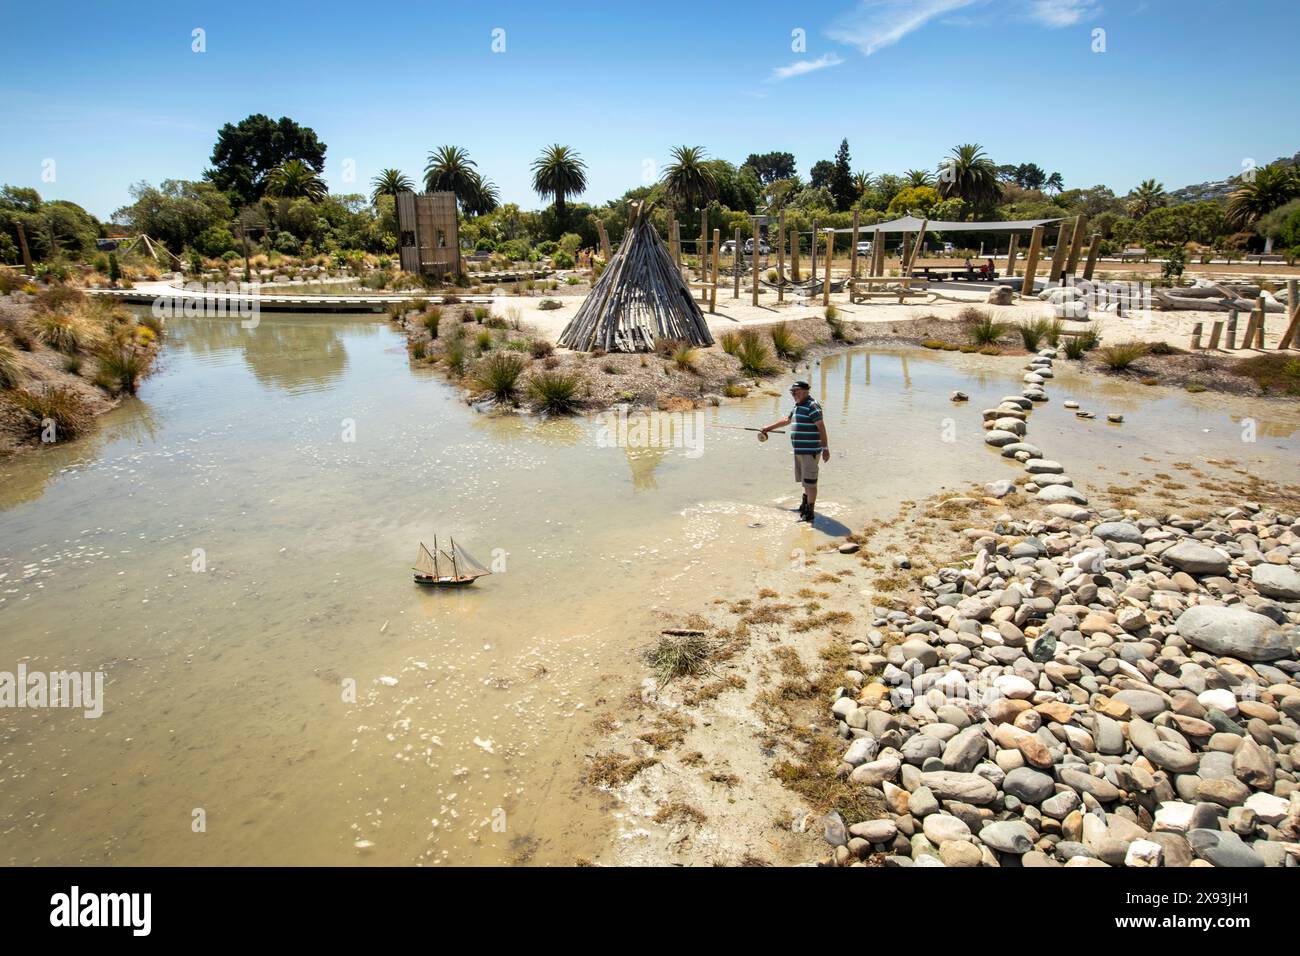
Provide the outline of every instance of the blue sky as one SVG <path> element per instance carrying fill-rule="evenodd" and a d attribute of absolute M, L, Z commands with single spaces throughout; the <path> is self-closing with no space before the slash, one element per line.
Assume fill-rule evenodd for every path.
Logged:
<path fill-rule="evenodd" d="M 395 166 L 418 179 L 430 149 L 445 142 L 465 146 L 506 200 L 535 208 L 528 165 L 544 145 L 557 141 L 575 147 L 588 164 L 588 202 L 614 198 L 665 162 L 674 144 L 702 144 L 710 154 L 740 163 L 748 153 L 780 149 L 795 153 L 801 175 L 848 137 L 854 169 L 875 173 L 933 166 L 956 143 L 978 141 L 998 163 L 1036 162 L 1074 187 L 1104 183 L 1121 192 L 1152 176 L 1170 188 L 1236 173 L 1247 158 L 1262 164 L 1300 149 L 1300 66 L 1286 46 L 1300 24 L 1300 5 L 1291 0 L 838 0 L 831 2 L 586 2 L 288 3 L 0 2 L 8 37 L 0 72 L 0 182 L 36 187 L 45 197 L 72 199 L 103 218 L 127 201 L 131 182 L 202 176 L 219 126 L 256 112 L 289 117 L 314 128 L 328 146 L 325 176 L 333 191 L 362 192 L 380 167 Z M 205 30 L 206 53 L 192 52 L 194 29 Z M 1105 30 L 1105 52 L 1093 52 L 1096 28 Z M 497 29 L 504 31 L 504 53 L 491 49 Z"/>

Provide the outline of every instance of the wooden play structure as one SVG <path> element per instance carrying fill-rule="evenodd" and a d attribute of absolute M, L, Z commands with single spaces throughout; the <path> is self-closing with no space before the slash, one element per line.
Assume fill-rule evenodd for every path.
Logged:
<path fill-rule="evenodd" d="M 407 190 L 396 195 L 400 265 L 403 271 L 418 274 L 430 274 L 442 279 L 458 276 L 461 272 L 456 196 L 452 191 L 416 194 Z"/>
<path fill-rule="evenodd" d="M 1283 312 L 1287 324 L 1276 346 L 1277 350 L 1300 349 L 1300 301 L 1298 280 L 1290 278 L 1287 282 L 1287 299 L 1284 305 L 1265 296 L 1262 291 L 1257 293 L 1253 302 L 1242 298 L 1237 292 L 1221 285 L 1178 291 L 1199 293 L 1195 295 L 1181 295 L 1175 298 L 1198 303 L 1194 306 L 1177 305 L 1177 309 L 1192 307 L 1204 310 L 1229 312 L 1226 320 L 1215 320 L 1212 325 L 1208 342 L 1203 344 L 1204 322 L 1198 321 L 1193 325 L 1190 344 L 1191 351 L 1265 350 L 1266 319 L 1269 312 Z M 1241 311 L 1246 311 L 1249 315 L 1240 344 L 1237 339 Z M 1204 293 L 1216 293 L 1220 298 L 1209 298 Z"/>

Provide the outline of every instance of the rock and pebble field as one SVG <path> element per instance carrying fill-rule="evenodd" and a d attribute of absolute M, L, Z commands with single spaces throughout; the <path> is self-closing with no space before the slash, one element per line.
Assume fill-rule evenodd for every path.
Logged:
<path fill-rule="evenodd" d="M 1055 352 L 1048 348 L 1030 360 L 1022 393 L 983 413 L 989 443 L 1024 464 L 1024 480 L 991 482 L 984 490 L 991 499 L 1026 492 L 1041 506 L 1041 517 L 1026 520 L 1004 515 L 989 528 L 967 528 L 974 557 L 925 577 L 916 607 L 883 613 L 851 648 L 853 663 L 829 704 L 845 746 L 839 771 L 885 809 L 881 817 L 846 824 L 834 811 L 821 821 L 836 864 L 902 866 L 1300 866 L 1300 659 L 1300 516 L 1244 502 L 1205 518 L 1090 509 L 1061 464 L 1028 440 L 1033 405 L 1046 399 Z"/>

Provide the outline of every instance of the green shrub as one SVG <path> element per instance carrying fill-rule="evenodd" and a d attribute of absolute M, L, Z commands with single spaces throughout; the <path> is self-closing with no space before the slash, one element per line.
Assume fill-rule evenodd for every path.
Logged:
<path fill-rule="evenodd" d="M 1053 328 L 1052 320 L 1040 317 L 1020 324 L 1018 330 L 1025 349 L 1030 352 L 1035 352 L 1039 349 L 1042 342 L 1049 337 Z"/>
<path fill-rule="evenodd" d="M 132 347 L 108 346 L 98 354 L 98 371 L 95 378 L 96 384 L 113 392 L 125 391 L 129 394 L 135 394 L 139 381 L 147 368 L 147 359 Z"/>
<path fill-rule="evenodd" d="M 13 390 L 9 398 L 10 403 L 21 414 L 33 437 L 42 437 L 46 421 L 54 423 L 54 436 L 56 440 L 71 438 L 85 431 L 93 420 L 93 416 L 82 398 L 72 389 L 53 387 L 43 391 Z"/>
<path fill-rule="evenodd" d="M 493 343 L 493 338 L 492 334 L 489 330 L 485 329 L 477 333 L 475 345 L 480 354 L 491 350 Z"/>
<path fill-rule="evenodd" d="M 15 350 L 6 344 L 0 342 L 0 388 L 7 389 L 16 388 L 21 376 L 21 370 Z"/>
<path fill-rule="evenodd" d="M 751 330 L 746 330 L 740 334 L 740 339 L 734 354 L 745 371 L 756 376 L 762 376 L 774 373 L 778 368 L 767 345 Z"/>
<path fill-rule="evenodd" d="M 796 361 L 804 355 L 804 349 L 796 343 L 794 336 L 787 323 L 781 322 L 771 328 L 770 335 L 775 353 L 779 358 L 789 361 Z"/>
<path fill-rule="evenodd" d="M 575 410 L 578 404 L 579 378 L 575 375 L 561 371 L 541 371 L 533 374 L 528 381 L 528 395 L 540 410 L 553 414 L 566 414 Z"/>
<path fill-rule="evenodd" d="M 504 351 L 497 351 L 479 362 L 474 371 L 474 384 L 484 391 L 488 392 L 499 401 L 513 401 L 515 397 L 519 378 L 527 366 L 527 360 L 517 354 Z"/>
<path fill-rule="evenodd" d="M 970 341 L 977 346 L 986 346 L 995 345 L 1001 337 L 1010 330 L 1006 323 L 997 322 L 989 313 L 974 309 L 966 309 L 961 313 L 960 318 L 967 322 Z"/>

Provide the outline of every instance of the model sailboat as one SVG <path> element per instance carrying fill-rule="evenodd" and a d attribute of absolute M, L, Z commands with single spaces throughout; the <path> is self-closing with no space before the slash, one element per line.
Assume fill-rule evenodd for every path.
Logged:
<path fill-rule="evenodd" d="M 492 573 L 452 539 L 449 548 L 440 549 L 435 536 L 435 544 L 432 552 L 421 542 L 416 564 L 413 568 L 415 583 L 437 587 L 460 587 L 469 585 L 479 578 Z"/>

